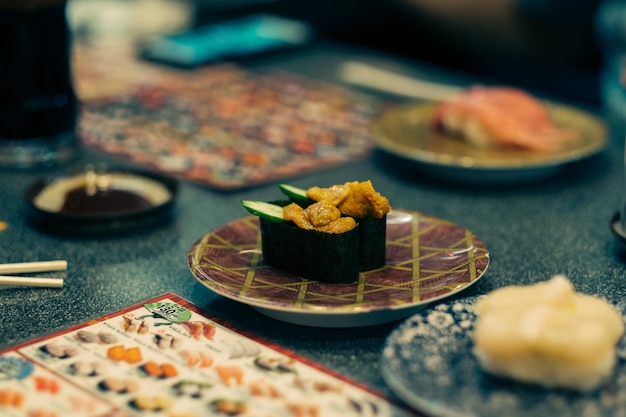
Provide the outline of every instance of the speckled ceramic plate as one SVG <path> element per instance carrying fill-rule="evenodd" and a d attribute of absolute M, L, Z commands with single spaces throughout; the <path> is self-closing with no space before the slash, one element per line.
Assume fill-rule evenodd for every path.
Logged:
<path fill-rule="evenodd" d="M 188 256 L 188 265 L 193 275 L 208 288 L 221 295 L 249 305 L 268 316 L 291 323 L 321 327 L 353 327 L 377 324 L 408 317 L 431 302 L 454 294 L 470 286 L 483 276 L 489 264 L 489 254 L 483 243 L 468 230 L 450 222 L 412 211 L 393 210 L 387 218 L 387 264 L 383 268 L 361 273 L 358 282 L 351 284 L 330 284 L 301 278 L 263 264 L 258 217 L 251 216 L 235 220 L 204 235 L 193 245 Z"/>
<path fill-rule="evenodd" d="M 607 141 L 607 128 L 600 119 L 579 109 L 550 103 L 546 103 L 552 118 L 557 125 L 574 129 L 577 134 L 576 139 L 567 144 L 561 150 L 552 152 L 539 152 L 510 148 L 478 148 L 467 143 L 460 139 L 444 135 L 432 129 L 431 118 L 437 103 L 404 105 L 384 113 L 374 124 L 373 129 L 376 143 L 379 148 L 414 163 L 416 168 L 429 175 L 448 180 L 469 183 L 498 184 L 522 182 L 536 180 L 555 173 L 566 164 L 592 156 L 605 148 Z"/>
<path fill-rule="evenodd" d="M 623 415 L 626 408 L 626 339 L 622 339 L 618 347 L 619 360 L 613 379 L 595 393 L 583 394 L 562 390 L 550 390 L 493 377 L 481 371 L 472 353 L 472 334 L 475 317 L 473 307 L 478 297 L 472 296 L 461 300 L 441 303 L 433 308 L 419 312 L 402 323 L 388 338 L 382 353 L 381 368 L 383 376 L 390 389 L 412 407 L 434 417 L 530 417 L 613 416 Z M 616 305 L 625 315 L 626 302 Z"/>

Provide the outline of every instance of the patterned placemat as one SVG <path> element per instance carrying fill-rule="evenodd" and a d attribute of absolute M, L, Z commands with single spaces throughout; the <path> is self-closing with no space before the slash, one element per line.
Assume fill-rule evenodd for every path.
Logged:
<path fill-rule="evenodd" d="M 231 190 L 282 179 L 360 159 L 368 156 L 374 147 L 370 127 L 372 120 L 384 109 L 383 101 L 338 86 L 306 78 L 276 69 L 262 72 L 253 72 L 233 63 L 223 63 L 192 70 L 180 70 L 137 60 L 132 48 L 123 43 L 89 48 L 78 46 L 75 53 L 74 69 L 77 91 L 82 103 L 79 130 L 84 145 L 135 163 L 149 169 L 218 189 Z"/>

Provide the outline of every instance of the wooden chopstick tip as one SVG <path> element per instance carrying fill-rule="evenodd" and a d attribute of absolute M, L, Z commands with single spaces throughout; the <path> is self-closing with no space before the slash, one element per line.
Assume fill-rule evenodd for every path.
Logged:
<path fill-rule="evenodd" d="M 0 274 L 13 273 L 45 272 L 52 271 L 64 271 L 68 269 L 68 264 L 66 260 L 52 260 L 50 261 L 38 261 L 32 262 L 12 263 L 0 264 Z"/>
<path fill-rule="evenodd" d="M 10 286 L 33 287 L 61 288 L 62 288 L 64 284 L 64 278 L 44 278 L 34 277 L 12 276 L 0 276 L 0 286 Z"/>

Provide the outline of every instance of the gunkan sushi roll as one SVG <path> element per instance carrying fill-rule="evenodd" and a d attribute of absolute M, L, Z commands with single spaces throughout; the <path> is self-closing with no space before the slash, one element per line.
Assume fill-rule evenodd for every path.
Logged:
<path fill-rule="evenodd" d="M 259 216 L 262 242 L 262 250 L 264 262 L 273 267 L 299 276 L 303 278 L 331 283 L 349 283 L 357 281 L 359 277 L 359 226 L 353 218 L 343 216 L 335 206 L 326 201 L 316 202 L 305 207 L 289 202 L 277 202 L 271 203 L 243 200 L 242 204 L 248 211 Z"/>
<path fill-rule="evenodd" d="M 384 266 L 386 262 L 386 217 L 391 208 L 388 199 L 375 190 L 370 180 L 361 182 L 356 181 L 332 186 L 327 188 L 311 187 L 306 190 L 280 183 L 279 188 L 293 201 L 302 206 L 306 206 L 314 202 L 325 200 L 336 206 L 342 215 L 354 218 L 359 225 L 359 262 L 361 271 L 367 271 Z"/>

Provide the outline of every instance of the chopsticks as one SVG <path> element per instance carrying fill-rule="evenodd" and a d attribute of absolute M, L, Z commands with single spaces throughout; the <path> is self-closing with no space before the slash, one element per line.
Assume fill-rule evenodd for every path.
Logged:
<path fill-rule="evenodd" d="M 26 273 L 35 272 L 58 271 L 63 271 L 67 270 L 67 261 L 63 260 L 55 260 L 53 261 L 29 262 L 21 263 L 0 264 L 0 274 L 13 273 Z"/>
<path fill-rule="evenodd" d="M 32 277 L 10 276 L 0 276 L 0 285 L 5 286 L 27 286 L 40 287 L 59 288 L 63 286 L 64 280 L 61 278 L 40 278 Z"/>
<path fill-rule="evenodd" d="M 375 90 L 407 97 L 425 100 L 442 101 L 459 94 L 463 90 L 459 87 L 437 83 L 418 79 L 406 76 L 361 62 L 349 61 L 342 64 L 339 70 L 339 74 L 343 81 L 355 85 Z"/>
<path fill-rule="evenodd" d="M 52 261 L 45 261 L 18 263 L 0 264 L 0 274 L 15 274 L 36 272 L 63 271 L 67 271 L 67 261 L 63 260 L 54 260 Z M 0 275 L 0 285 L 5 286 L 25 286 L 42 287 L 59 288 L 63 286 L 64 278 L 53 278 L 31 277 L 22 276 Z"/>

